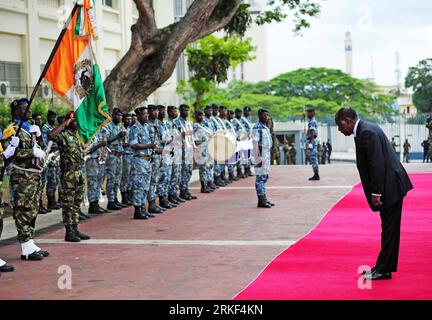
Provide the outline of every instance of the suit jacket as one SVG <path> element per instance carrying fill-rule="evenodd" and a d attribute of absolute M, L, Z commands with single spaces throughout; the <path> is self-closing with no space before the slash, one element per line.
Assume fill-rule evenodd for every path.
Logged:
<path fill-rule="evenodd" d="M 356 145 L 357 166 L 363 186 L 364 191 L 370 207 L 374 211 L 379 211 L 390 207 L 402 200 L 413 187 L 409 178 L 404 168 L 395 154 L 392 146 L 383 131 L 379 126 L 366 122 L 360 121 L 358 125 L 355 141 Z M 372 194 L 382 194 L 381 200 L 384 204 L 380 207 L 374 207 L 372 201 Z"/>

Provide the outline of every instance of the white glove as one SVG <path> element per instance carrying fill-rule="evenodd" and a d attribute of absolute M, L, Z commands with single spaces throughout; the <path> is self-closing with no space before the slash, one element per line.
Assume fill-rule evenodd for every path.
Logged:
<path fill-rule="evenodd" d="M 41 137 L 42 133 L 41 135 L 41 131 L 39 127 L 40 126 L 33 125 L 30 127 L 30 131 L 28 132 L 33 133 L 35 133 L 37 138 Z"/>
<path fill-rule="evenodd" d="M 41 159 L 45 158 L 45 152 L 37 146 L 34 146 L 33 149 L 33 153 L 35 158 Z"/>
<path fill-rule="evenodd" d="M 11 139 L 10 146 L 11 146 L 15 148 L 19 146 L 20 140 L 18 137 L 14 136 Z"/>
<path fill-rule="evenodd" d="M 308 146 L 309 149 L 313 149 L 313 144 L 310 143 Z"/>
<path fill-rule="evenodd" d="M 7 159 L 11 158 L 14 154 L 16 149 L 16 147 L 12 146 L 12 145 L 11 143 L 3 153 L 4 158 Z"/>

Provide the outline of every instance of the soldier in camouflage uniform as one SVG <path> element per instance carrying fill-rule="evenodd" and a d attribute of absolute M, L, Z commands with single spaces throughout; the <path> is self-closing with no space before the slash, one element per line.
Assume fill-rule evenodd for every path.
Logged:
<path fill-rule="evenodd" d="M 159 131 L 160 124 L 158 119 L 159 113 L 158 107 L 154 105 L 148 105 L 148 127 L 151 143 L 156 145 L 156 147 L 153 151 L 151 162 L 151 174 L 150 185 L 147 198 L 149 205 L 148 212 L 152 214 L 161 214 L 165 212 L 165 209 L 161 207 L 156 204 L 157 188 L 159 182 L 160 174 L 161 160 L 161 156 L 163 151 L 162 147 L 161 134 Z"/>
<path fill-rule="evenodd" d="M 242 122 L 244 128 L 248 134 L 250 140 L 251 138 L 253 126 L 250 119 L 250 114 L 252 110 L 250 106 L 246 106 L 243 111 L 243 116 L 242 116 L 240 121 Z M 243 164 L 245 171 L 244 169 L 244 174 L 246 177 L 253 176 L 253 174 L 251 170 L 251 154 L 252 150 L 250 149 L 248 150 L 244 150 L 244 157 Z"/>
<path fill-rule="evenodd" d="M 77 124 L 74 118 L 74 113 L 70 112 L 66 117 L 65 122 L 50 132 L 49 137 L 52 141 L 57 143 L 60 154 L 60 179 L 62 186 L 62 207 L 63 223 L 66 229 L 65 238 L 65 242 L 79 242 L 82 240 L 90 240 L 89 236 L 79 231 L 78 227 L 80 215 L 80 209 L 83 202 L 84 194 L 84 177 L 82 169 L 84 161 L 84 153 L 77 134 Z"/>
<path fill-rule="evenodd" d="M 131 128 L 129 136 L 129 144 L 134 152 L 131 171 L 133 188 L 132 187 L 133 193 L 132 197 L 133 203 L 135 209 L 134 214 L 134 219 L 141 220 L 146 220 L 155 216 L 147 212 L 146 207 L 147 194 L 150 187 L 151 171 L 151 155 L 156 147 L 156 145 L 151 143 L 150 132 L 147 122 L 148 114 L 146 108 L 142 107 L 134 111 L 136 112 L 138 121 Z"/>
<path fill-rule="evenodd" d="M 2 145 L 0 143 L 0 174 L 4 171 L 5 161 L 13 156 L 16 150 L 16 148 L 20 143 L 19 137 L 12 137 L 11 143 L 9 145 L 7 149 L 3 151 Z M 2 186 L 2 182 L 0 185 L 0 240 L 3 229 L 3 223 L 4 205 L 2 199 L 3 191 Z M 11 265 L 5 261 L 0 258 L 0 275 L 4 272 L 12 272 L 16 269 Z M 3 182 L 3 176 L 2 174 L 0 181 Z"/>
<path fill-rule="evenodd" d="M 106 131 L 101 128 L 97 132 L 90 148 L 86 153 L 87 188 L 87 194 L 89 203 L 89 207 L 88 214 L 100 214 L 107 213 L 108 211 L 99 206 L 99 200 L 101 193 L 101 171 L 105 171 L 105 165 L 100 163 L 101 153 L 106 152 L 101 149 L 107 147 L 108 141 L 107 135 Z"/>
<path fill-rule="evenodd" d="M 172 144 L 173 140 L 172 132 L 168 129 L 168 125 L 164 121 L 166 114 L 166 107 L 160 104 L 158 107 L 159 112 L 158 121 L 158 131 L 163 148 L 163 152 L 161 156 L 161 163 L 160 172 L 159 183 L 157 187 L 157 191 L 159 198 L 159 206 L 165 209 L 171 209 L 178 206 L 177 204 L 170 202 L 168 198 L 169 194 L 169 185 L 171 180 L 173 157 L 173 148 Z"/>
<path fill-rule="evenodd" d="M 258 199 L 258 208 L 271 208 L 274 204 L 270 202 L 267 198 L 265 186 L 269 178 L 269 172 L 271 164 L 271 157 L 272 139 L 270 131 L 266 126 L 268 113 L 267 109 L 260 109 L 258 112 L 259 121 L 253 128 L 252 138 L 253 142 L 253 149 L 256 177 L 256 191 Z"/>
<path fill-rule="evenodd" d="M 236 131 L 231 121 L 233 116 L 234 112 L 226 109 L 227 110 L 223 110 L 221 114 L 221 118 L 223 119 L 224 123 L 227 133 L 231 133 L 235 139 L 236 143 L 237 143 L 237 138 Z M 238 181 L 239 179 L 234 174 L 234 170 L 236 167 L 236 163 L 237 157 L 235 151 L 234 154 L 227 160 L 228 176 L 228 180 L 230 183 L 234 181 Z"/>
<path fill-rule="evenodd" d="M 315 109 L 310 107 L 307 111 L 307 116 L 309 120 L 307 134 L 306 132 L 307 146 L 306 146 L 310 151 L 310 158 L 312 165 L 314 176 L 309 179 L 311 181 L 316 181 L 320 180 L 319 172 L 318 157 L 318 125 L 315 119 Z"/>
<path fill-rule="evenodd" d="M 224 130 L 224 127 L 221 121 L 219 121 L 220 118 L 218 117 L 219 111 L 219 106 L 215 104 L 212 105 L 212 111 L 213 109 L 212 115 L 210 118 L 212 126 L 213 132 L 215 134 L 219 132 Z M 221 178 L 225 168 L 223 164 L 219 164 L 215 159 L 214 164 L 214 183 L 219 187 L 223 187 L 227 185 L 227 183 Z"/>
<path fill-rule="evenodd" d="M 123 140 L 126 135 L 126 133 L 122 125 L 121 126 L 122 113 L 119 108 L 115 108 L 112 113 L 112 121 L 103 128 L 108 135 L 108 147 L 110 150 L 106 163 L 106 168 L 107 184 L 106 190 L 108 201 L 107 210 L 119 210 L 127 206 L 120 203 L 117 198 L 117 194 L 119 189 L 121 180 L 123 144 Z"/>
<path fill-rule="evenodd" d="M 205 117 L 203 119 L 202 124 L 203 126 L 211 131 L 212 135 L 214 134 L 214 128 L 212 120 L 213 107 L 211 106 L 206 106 L 204 112 Z M 214 172 L 214 161 L 209 161 L 207 170 L 206 171 L 207 174 L 208 188 L 212 190 L 215 190 L 219 188 L 214 182 L 215 173 Z"/>
<path fill-rule="evenodd" d="M 57 189 L 59 185 L 60 168 L 59 167 L 59 161 L 56 156 L 47 166 L 46 177 L 46 181 L 44 181 L 42 188 L 46 187 L 46 191 L 48 200 L 48 209 L 53 210 L 57 210 L 61 208 L 60 204 L 56 202 L 55 195 Z M 50 142 L 49 138 L 49 134 L 55 127 L 55 123 L 57 118 L 57 114 L 52 111 L 48 111 L 47 118 L 47 122 L 42 128 L 42 137 L 44 142 L 47 147 Z M 53 154 L 58 153 L 58 146 L 53 142 L 49 154 Z"/>
<path fill-rule="evenodd" d="M 232 120 L 233 125 L 236 132 L 237 138 L 238 143 L 239 143 L 245 139 L 247 134 L 250 134 L 245 129 L 241 120 L 242 116 L 242 110 L 238 108 L 235 111 L 235 116 Z M 247 178 L 246 177 L 242 171 L 243 164 L 244 160 L 244 152 L 242 148 L 242 145 L 240 145 L 238 152 L 237 173 L 237 177 L 241 179 Z"/>
<path fill-rule="evenodd" d="M 187 201 L 182 199 L 177 195 L 180 189 L 180 185 L 182 162 L 182 138 L 180 130 L 177 125 L 178 112 L 176 106 L 168 106 L 168 116 L 169 118 L 166 124 L 167 128 L 170 133 L 170 138 L 173 142 L 169 145 L 172 147 L 172 165 L 171 178 L 169 186 L 169 193 L 168 200 L 172 203 L 178 205 Z"/>
<path fill-rule="evenodd" d="M 129 114 L 125 114 L 123 117 L 123 125 L 126 135 L 123 144 L 122 169 L 122 173 L 120 189 L 122 197 L 122 205 L 132 205 L 132 185 L 130 177 L 131 177 L 131 168 L 133 156 L 133 151 L 129 144 L 129 136 L 132 123 L 132 116 Z"/>
<path fill-rule="evenodd" d="M 22 251 L 21 259 L 37 261 L 41 260 L 49 255 L 49 253 L 40 249 L 34 242 L 35 230 L 35 225 L 38 212 L 38 196 L 41 186 L 41 170 L 34 167 L 36 158 L 40 160 L 45 159 L 45 154 L 38 145 L 34 143 L 31 136 L 34 131 L 32 127 L 28 123 L 30 113 L 28 113 L 26 119 L 22 124 L 22 128 L 18 135 L 20 142 L 16 149 L 15 158 L 10 177 L 14 198 L 14 217 L 16 226 L 18 233 L 18 241 L 20 242 Z M 25 111 L 29 103 L 27 98 L 13 101 L 11 105 L 13 123 L 4 131 L 4 147 L 6 148 L 13 144 L 13 140 L 12 136 L 17 134 L 21 119 L 24 119 Z"/>
<path fill-rule="evenodd" d="M 188 201 L 193 200 L 198 198 L 192 195 L 189 190 L 189 182 L 192 176 L 193 155 L 194 149 L 193 132 L 193 128 L 191 124 L 188 120 L 189 112 L 189 106 L 184 104 L 179 107 L 180 109 L 180 117 L 176 119 L 175 123 L 177 127 L 180 131 L 182 135 L 182 157 L 181 176 L 179 188 L 180 188 L 180 198 Z"/>

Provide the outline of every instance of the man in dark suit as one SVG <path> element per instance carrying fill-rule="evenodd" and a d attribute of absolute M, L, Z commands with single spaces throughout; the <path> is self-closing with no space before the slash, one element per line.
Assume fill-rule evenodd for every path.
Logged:
<path fill-rule="evenodd" d="M 372 271 L 364 273 L 366 280 L 376 280 L 391 279 L 392 273 L 397 271 L 400 236 L 401 218 L 403 199 L 413 187 L 405 170 L 395 155 L 392 146 L 381 128 L 376 125 L 368 123 L 359 119 L 355 111 L 351 108 L 343 108 L 337 112 L 335 119 L 341 133 L 346 136 L 355 135 L 357 166 L 367 200 L 372 210 L 380 213 L 382 225 L 381 248 L 376 264 Z"/>

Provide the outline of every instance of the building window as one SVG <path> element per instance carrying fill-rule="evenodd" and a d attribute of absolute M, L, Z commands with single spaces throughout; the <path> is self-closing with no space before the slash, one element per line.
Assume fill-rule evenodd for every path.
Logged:
<path fill-rule="evenodd" d="M 183 53 L 182 53 L 179 58 L 177 62 L 177 67 L 176 65 L 177 73 L 177 80 L 178 82 L 184 80 L 182 81 L 186 80 L 185 71 L 185 57 Z"/>
<path fill-rule="evenodd" d="M 117 0 L 103 0 L 102 2 L 104 6 L 106 6 L 116 10 L 118 9 L 118 5 L 116 4 L 118 4 Z"/>
<path fill-rule="evenodd" d="M 21 64 L 19 63 L 1 62 L 0 60 L 0 81 L 6 81 L 10 82 L 10 88 L 11 92 L 18 93 L 22 91 L 22 87 L 21 86 L 22 82 L 21 73 Z"/>
<path fill-rule="evenodd" d="M 174 18 L 175 22 L 179 21 L 183 16 L 183 0 L 174 0 Z"/>

